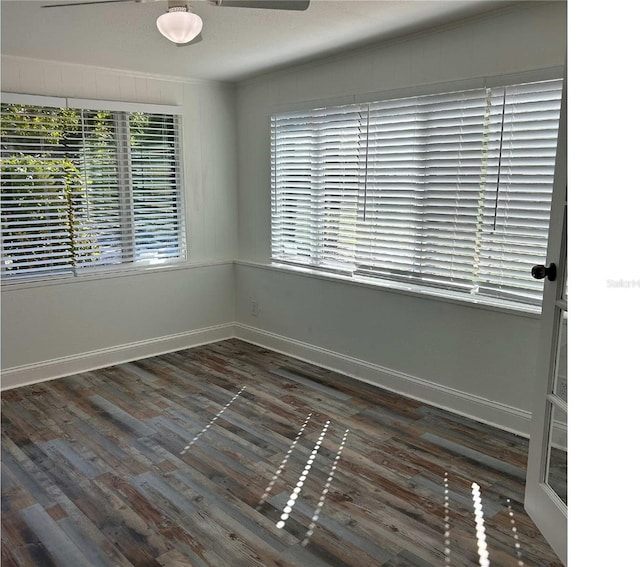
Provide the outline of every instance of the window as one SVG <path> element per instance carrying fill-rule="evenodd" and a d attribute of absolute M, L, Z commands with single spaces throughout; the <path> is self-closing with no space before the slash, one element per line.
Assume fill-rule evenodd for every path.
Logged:
<path fill-rule="evenodd" d="M 373 279 L 416 285 L 455 297 L 490 303 L 508 303 L 531 311 L 540 310 L 543 283 L 530 277 L 531 265 L 545 261 L 562 85 L 561 79 L 493 88 L 486 88 L 278 114 L 271 118 L 272 261 L 337 272 L 359 279 Z"/>
<path fill-rule="evenodd" d="M 48 106 L 16 102 L 9 95 L 3 96 L 1 132 L 2 179 L 1 184 L 2 252 L 1 267 L 3 280 L 10 281 L 30 277 L 83 273 L 100 266 L 153 264 L 184 259 L 185 253 L 179 134 L 179 116 L 154 111 L 104 110 L 69 105 Z"/>

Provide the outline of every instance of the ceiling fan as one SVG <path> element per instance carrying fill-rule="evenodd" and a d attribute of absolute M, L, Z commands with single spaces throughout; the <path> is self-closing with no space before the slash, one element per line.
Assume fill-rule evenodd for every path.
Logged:
<path fill-rule="evenodd" d="M 156 25 L 162 35 L 179 46 L 195 44 L 203 39 L 201 33 L 203 25 L 202 19 L 195 13 L 191 11 L 188 0 L 168 0 L 168 11 L 157 18 Z M 310 0 L 198 0 L 221 7 L 250 8 L 303 11 L 309 7 Z M 42 5 L 43 8 L 52 8 L 127 2 L 146 3 L 160 0 L 85 0 L 81 1 Z"/>

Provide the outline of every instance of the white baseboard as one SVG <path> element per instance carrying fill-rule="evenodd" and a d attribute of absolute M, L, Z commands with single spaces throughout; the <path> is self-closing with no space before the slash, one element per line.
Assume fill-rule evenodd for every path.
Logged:
<path fill-rule="evenodd" d="M 61 377 L 158 355 L 235 337 L 235 325 L 231 323 L 219 325 L 127 344 L 88 352 L 79 354 L 11 368 L 3 370 L 0 382 L 2 390 L 23 386 Z"/>
<path fill-rule="evenodd" d="M 83 372 L 232 338 L 237 338 L 349 376 L 359 380 L 493 426 L 525 436 L 529 435 L 531 413 L 517 408 L 448 387 L 421 377 L 417 377 L 304 342 L 239 323 L 228 323 L 197 330 L 166 336 L 7 369 L 2 371 L 1 389 L 5 390 Z M 557 444 L 566 446 L 566 439 Z"/>
<path fill-rule="evenodd" d="M 505 430 L 528 437 L 530 429 L 531 413 L 514 407 L 441 385 L 423 378 L 403 373 L 346 355 L 246 325 L 237 323 L 235 336 L 240 339 L 346 375 L 382 388 Z"/>

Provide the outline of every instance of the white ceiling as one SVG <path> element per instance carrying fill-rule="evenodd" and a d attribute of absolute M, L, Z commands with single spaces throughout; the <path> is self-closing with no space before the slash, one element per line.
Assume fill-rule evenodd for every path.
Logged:
<path fill-rule="evenodd" d="M 61 3 L 66 0 L 1 0 L 1 54 L 83 64 L 155 74 L 227 81 L 237 81 L 276 68 L 332 54 L 344 49 L 414 32 L 494 9 L 510 3 L 504 0 L 312 0 L 309 8 L 302 12 L 220 7 L 203 0 L 190 0 L 191 8 L 204 20 L 203 39 L 200 43 L 178 48 L 160 35 L 155 26 L 155 19 L 167 9 L 167 1 L 140 3 L 133 1 L 107 4 L 44 9 L 42 4 Z"/>

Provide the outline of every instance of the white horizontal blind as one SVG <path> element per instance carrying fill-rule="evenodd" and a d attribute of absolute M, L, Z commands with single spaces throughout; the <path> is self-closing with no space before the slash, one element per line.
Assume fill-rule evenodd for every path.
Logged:
<path fill-rule="evenodd" d="M 272 158 L 271 162 L 273 186 L 272 215 L 273 254 L 283 261 L 340 269 L 354 267 L 359 193 L 364 187 L 366 148 L 366 106 L 351 105 L 305 113 L 295 113 L 272 118 Z"/>
<path fill-rule="evenodd" d="M 78 133 L 69 133 L 69 137 L 73 139 L 80 177 L 80 182 L 73 187 L 74 206 L 72 213 L 74 266 L 79 269 L 92 266 L 118 264 L 127 261 L 127 246 L 131 246 L 126 237 L 126 227 L 127 219 L 123 214 L 122 202 L 127 199 L 126 185 L 119 169 L 122 161 L 126 159 L 126 147 L 122 148 L 122 142 L 127 140 L 125 133 L 118 139 L 117 124 L 120 118 L 117 114 L 107 111 L 79 110 L 81 129 Z"/>
<path fill-rule="evenodd" d="M 41 273 L 71 270 L 73 263 L 70 213 L 73 207 L 72 189 L 80 184 L 77 167 L 67 156 L 67 142 L 64 132 L 79 125 L 77 114 L 64 109 L 2 104 L 1 124 L 2 148 L 1 208 L 2 222 L 2 275 L 16 274 L 35 275 Z"/>
<path fill-rule="evenodd" d="M 485 136 L 487 105 L 485 89 L 381 102 L 371 105 L 369 163 L 366 217 L 361 270 L 392 278 L 408 278 L 416 283 L 457 290 L 471 291 L 474 266 L 478 206 L 484 187 L 483 164 L 488 159 Z"/>
<path fill-rule="evenodd" d="M 500 128 L 499 162 L 497 170 L 488 182 L 487 193 L 482 214 L 482 228 L 480 254 L 478 265 L 478 294 L 515 300 L 525 303 L 541 305 L 543 281 L 532 279 L 530 272 L 532 265 L 545 263 L 555 163 L 562 80 L 511 86 L 492 90 L 492 107 L 494 114 L 492 138 L 497 138 L 498 117 L 504 118 Z"/>
<path fill-rule="evenodd" d="M 184 229 L 180 169 L 179 125 L 177 116 L 150 113 L 66 108 L 49 108 L 20 104 L 2 104 L 2 276 L 6 278 L 76 272 L 92 267 L 143 261 L 155 262 L 184 257 Z"/>
<path fill-rule="evenodd" d="M 558 80 L 490 89 L 479 89 L 284 114 L 272 117 L 272 259 L 320 268 L 341 267 L 351 273 L 412 283 L 479 297 L 484 296 L 540 305 L 543 283 L 530 278 L 531 265 L 545 261 L 548 223 L 562 82 Z M 334 145 L 313 144 L 317 138 L 334 141 Z M 348 123 L 339 118 L 353 117 Z"/>
<path fill-rule="evenodd" d="M 178 134 L 178 117 L 170 115 L 134 113 L 129 115 L 132 188 L 134 223 L 135 261 L 180 257 L 184 249 L 183 214 L 181 195 L 175 188 L 182 186 L 181 171 L 177 156 L 181 155 Z"/>

